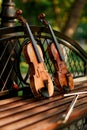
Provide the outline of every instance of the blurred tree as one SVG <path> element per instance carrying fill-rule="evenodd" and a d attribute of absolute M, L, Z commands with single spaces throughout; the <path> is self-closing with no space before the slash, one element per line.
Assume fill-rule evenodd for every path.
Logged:
<path fill-rule="evenodd" d="M 56 18 L 55 24 L 59 27 L 60 31 L 61 29 L 65 24 L 65 22 L 67 18 L 68 11 L 70 7 L 72 4 L 72 2 L 75 0 L 70 0 L 66 1 L 62 0 L 52 0 L 53 10 L 54 8 L 55 20 Z"/>
<path fill-rule="evenodd" d="M 75 0 L 71 6 L 68 14 L 67 20 L 64 27 L 63 26 L 62 32 L 69 36 L 70 37 L 72 37 L 75 31 L 78 24 L 78 22 L 80 18 L 82 11 L 82 10 L 84 6 L 87 1 L 85 0 Z"/>
<path fill-rule="evenodd" d="M 40 0 L 42 1 L 36 0 L 15 0 L 16 6 L 18 8 L 19 8 L 23 10 L 23 14 L 28 21 L 31 21 L 29 22 L 36 25 L 39 24 L 38 19 L 37 21 L 37 16 L 42 12 L 43 12 L 47 15 L 47 19 L 49 20 L 51 24 L 54 28 L 58 29 L 70 37 L 73 36 L 74 33 L 78 24 L 79 20 L 80 20 L 84 5 L 85 5 L 86 1 L 87 0 L 67 0 L 69 1 L 61 0 L 51 0 L 53 1 L 47 0 Z M 85 15 L 86 8 L 84 9 L 84 13 Z"/>

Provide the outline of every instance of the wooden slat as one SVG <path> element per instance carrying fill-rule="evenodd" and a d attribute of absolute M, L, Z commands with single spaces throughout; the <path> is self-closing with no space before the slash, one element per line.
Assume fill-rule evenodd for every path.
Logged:
<path fill-rule="evenodd" d="M 48 99 L 43 98 L 39 100 L 40 99 L 33 99 L 35 98 L 29 99 L 25 99 L 22 97 L 17 97 L 6 99 L 0 101 L 0 130 L 14 130 L 18 129 L 25 130 L 34 130 L 32 129 L 38 130 L 42 130 L 43 127 L 43 130 L 49 129 L 51 130 L 57 127 L 63 126 L 60 121 L 63 114 L 65 114 L 70 104 L 74 97 L 75 96 L 65 97 L 61 94 L 56 94 L 56 95 Z M 67 123 L 71 122 L 71 121 L 79 119 L 84 116 L 87 115 L 87 94 L 82 94 L 84 95 L 80 95 L 77 101 L 73 111 L 71 114 L 69 119 Z M 87 85 L 86 81 L 82 82 L 76 83 L 75 90 L 73 91 L 82 91 L 87 90 Z"/>

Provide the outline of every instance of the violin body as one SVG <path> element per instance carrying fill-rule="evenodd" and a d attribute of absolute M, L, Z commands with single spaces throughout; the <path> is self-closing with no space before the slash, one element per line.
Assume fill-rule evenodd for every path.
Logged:
<path fill-rule="evenodd" d="M 58 40 L 57 40 L 53 30 L 51 26 L 47 20 L 45 20 L 45 14 L 43 13 L 38 16 L 38 17 L 40 20 L 46 27 L 47 28 L 49 29 L 52 39 L 53 42 L 48 45 L 48 50 L 47 48 L 49 55 L 49 56 L 51 59 L 54 65 L 55 70 L 54 79 L 55 84 L 58 88 L 59 90 L 63 90 L 67 91 L 75 89 L 74 88 L 73 76 L 72 75 L 68 70 L 66 65 L 64 61 L 63 51 L 61 50 L 60 45 L 58 42 Z"/>
<path fill-rule="evenodd" d="M 17 9 L 16 14 L 17 17 L 25 28 L 26 29 L 26 33 L 27 33 L 29 37 L 31 42 L 27 43 L 24 47 L 23 50 L 26 60 L 30 67 L 30 87 L 35 97 L 37 97 L 41 96 L 41 95 L 46 97 L 50 97 L 52 96 L 54 92 L 54 88 L 50 75 L 47 71 L 45 67 L 43 56 L 43 54 L 40 48 L 36 42 L 36 41 L 33 35 L 29 25 L 27 21 L 26 21 L 22 15 L 22 10 L 18 10 Z"/>
<path fill-rule="evenodd" d="M 47 94 L 45 94 L 49 96 L 48 97 L 52 96 L 54 92 L 54 87 L 51 79 L 49 74 L 48 73 L 45 68 L 44 63 L 43 55 L 40 47 L 39 46 L 38 44 L 37 47 L 40 55 L 43 60 L 43 62 L 41 62 L 39 63 L 37 59 L 36 55 L 31 42 L 28 43 L 28 44 L 24 46 L 23 50 L 26 60 L 30 67 L 30 87 L 35 97 L 37 97 L 41 96 L 40 91 L 40 90 L 45 88 L 46 90 L 47 88 Z"/>
<path fill-rule="evenodd" d="M 73 90 L 74 88 L 73 76 L 72 75 L 68 70 L 64 61 L 61 61 L 59 54 L 56 48 L 54 43 L 50 43 L 52 44 L 49 44 L 47 49 L 49 54 L 50 58 L 52 61 L 54 65 L 55 71 L 54 78 L 54 82 L 56 86 L 57 86 L 59 91 L 63 90 L 62 89 L 66 91 Z"/>

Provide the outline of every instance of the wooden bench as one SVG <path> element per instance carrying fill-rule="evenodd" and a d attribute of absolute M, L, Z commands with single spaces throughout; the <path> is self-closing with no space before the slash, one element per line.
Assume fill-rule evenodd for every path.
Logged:
<path fill-rule="evenodd" d="M 77 128 L 78 130 L 85 126 L 87 123 L 86 116 L 87 118 L 87 94 L 80 95 L 72 112 L 70 116 L 68 121 L 65 124 L 60 122 L 64 114 L 66 114 L 67 110 L 69 107 L 74 97 L 74 96 L 65 97 L 61 94 L 55 91 L 54 96 L 48 99 L 44 98 L 38 99 L 36 99 L 32 97 L 28 97 L 26 98 L 22 96 L 21 97 L 16 95 L 16 97 L 14 97 L 14 93 L 12 93 L 11 98 L 0 100 L 0 130 L 14 130 L 18 129 L 25 130 L 34 130 L 32 129 L 39 130 L 44 130 L 48 129 L 51 130 L 56 129 L 60 130 L 65 129 L 72 130 Z M 72 73 L 74 78 L 75 84 L 75 89 L 73 92 L 83 91 L 87 90 L 87 77 L 86 79 L 87 73 L 87 55 L 85 51 L 80 47 L 78 43 L 71 39 L 56 31 L 55 32 L 55 33 L 59 41 L 59 42 L 64 50 L 65 57 L 65 61 L 69 69 Z M 23 27 L 19 26 L 15 27 L 5 28 L 0 28 L 0 35 L 4 36 L 0 39 L 1 43 L 6 45 L 11 43 L 15 46 L 15 42 L 19 47 L 18 51 L 15 48 L 13 49 L 16 55 L 17 59 L 15 59 L 12 63 L 12 70 L 14 68 L 16 75 L 18 79 L 18 85 L 22 88 L 24 88 L 24 86 L 29 85 L 27 81 L 27 76 L 28 72 L 24 77 L 21 72 L 20 65 L 21 61 L 22 49 L 24 45 L 23 39 L 27 38 L 27 34 L 25 35 L 23 31 Z M 46 29 L 42 27 L 36 27 L 32 26 L 31 28 L 38 43 L 41 47 L 43 51 L 44 56 L 46 65 L 47 65 L 49 73 L 51 73 L 52 74 L 54 70 L 53 67 L 52 63 L 50 64 L 46 49 L 49 40 L 52 40 L 49 33 L 49 30 Z M 0 75 L 2 79 L 2 76 L 5 69 L 6 68 L 4 68 Z M 15 61 L 17 62 L 17 69 L 14 67 Z M 5 85 L 6 85 L 7 80 L 6 80 L 4 84 L 5 89 L 6 89 Z M 10 72 L 9 71 L 7 78 L 10 74 Z M 12 34 L 10 35 L 5 35 L 7 34 Z M 14 40 L 14 45 L 13 43 Z M 2 61 L 2 56 L 1 59 Z M 7 60 L 8 62 L 8 57 Z"/>
<path fill-rule="evenodd" d="M 62 118 L 64 113 L 65 114 L 72 101 L 74 97 L 74 96 L 65 97 L 64 98 L 62 94 L 57 94 L 56 92 L 55 96 L 52 97 L 48 99 L 38 99 L 40 100 L 33 98 L 26 98 L 26 99 L 22 97 L 15 97 L 7 99 L 1 100 L 0 103 L 0 130 L 14 130 L 18 129 L 23 130 L 42 130 L 51 129 L 49 130 L 58 129 L 62 129 L 72 125 L 69 123 L 75 122 L 79 120 L 85 119 L 87 115 L 87 94 L 80 95 L 70 116 L 68 121 L 64 124 L 60 122 L 61 120 L 61 116 Z M 87 81 L 83 81 L 76 83 L 74 92 L 83 91 L 87 90 Z M 79 125 L 78 123 L 78 128 L 80 128 L 84 125 L 80 123 Z M 75 128 L 76 126 L 74 125 L 74 130 L 77 128 Z M 86 121 L 85 123 L 87 123 Z"/>

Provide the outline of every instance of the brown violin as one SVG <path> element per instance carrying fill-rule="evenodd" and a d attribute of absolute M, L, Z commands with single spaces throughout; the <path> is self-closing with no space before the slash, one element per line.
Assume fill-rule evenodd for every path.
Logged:
<path fill-rule="evenodd" d="M 61 50 L 62 50 L 59 44 L 53 31 L 51 26 L 45 19 L 45 14 L 43 13 L 38 16 L 38 17 L 43 24 L 48 28 L 52 37 L 52 42 L 49 44 L 47 49 L 50 57 L 54 65 L 55 71 L 54 78 L 54 82 L 56 86 L 57 86 L 59 91 L 62 90 L 66 91 L 73 90 L 74 88 L 74 83 L 72 74 L 68 71 L 66 64 L 65 65 L 63 54 Z"/>
<path fill-rule="evenodd" d="M 50 75 L 47 71 L 47 69 L 46 69 L 43 57 L 43 54 L 39 45 L 37 45 L 36 40 L 35 40 L 30 28 L 28 23 L 26 21 L 21 14 L 22 14 L 22 11 L 21 10 L 17 10 L 16 14 L 18 19 L 20 20 L 25 28 L 29 37 L 30 37 L 30 41 L 24 46 L 23 50 L 25 58 L 30 67 L 30 87 L 35 97 L 38 97 L 42 95 L 46 97 L 50 97 L 52 96 L 54 92 L 54 88 L 53 83 L 51 79 Z"/>

